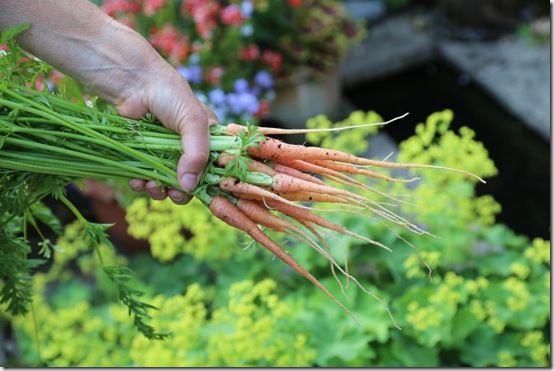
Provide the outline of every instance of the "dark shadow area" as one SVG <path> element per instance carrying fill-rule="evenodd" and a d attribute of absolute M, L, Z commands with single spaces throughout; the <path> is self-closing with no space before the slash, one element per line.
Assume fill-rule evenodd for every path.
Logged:
<path fill-rule="evenodd" d="M 468 126 L 475 130 L 477 140 L 483 142 L 499 171 L 498 176 L 489 179 L 486 185 L 478 185 L 477 190 L 479 194 L 491 194 L 502 206 L 502 211 L 498 216 L 497 220 L 506 224 L 517 232 L 533 237 L 550 238 L 550 186 L 549 182 L 550 176 L 549 143 L 500 106 L 495 100 L 468 77 L 441 61 L 435 61 L 392 76 L 366 83 L 345 91 L 345 96 L 356 106 L 365 110 L 374 110 L 385 118 L 391 118 L 410 111 L 409 117 L 386 127 L 385 131 L 399 142 L 413 135 L 415 125 L 420 122 L 424 122 L 427 116 L 433 112 L 449 108 L 456 114 L 451 128 L 456 129 L 462 126 Z"/>

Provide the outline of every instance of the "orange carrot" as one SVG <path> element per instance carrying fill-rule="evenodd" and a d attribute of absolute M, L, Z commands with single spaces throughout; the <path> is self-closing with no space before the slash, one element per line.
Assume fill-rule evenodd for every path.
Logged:
<path fill-rule="evenodd" d="M 393 178 L 389 176 L 371 171 L 367 169 L 363 168 L 359 168 L 347 165 L 348 164 L 333 161 L 313 160 L 311 163 L 325 168 L 334 170 L 343 173 L 362 175 L 378 179 L 380 179 L 392 182 L 401 182 L 405 183 L 412 182 L 419 179 L 417 177 L 409 179 L 403 179 Z"/>
<path fill-rule="evenodd" d="M 269 199 L 279 201 L 286 203 L 292 204 L 292 202 L 281 196 L 263 188 L 247 183 L 241 182 L 240 180 L 233 177 L 229 177 L 225 178 L 222 178 L 219 184 L 220 189 L 231 193 L 238 196 L 246 198 L 252 200 L 265 200 Z M 299 207 L 303 207 L 305 206 L 296 205 Z"/>
<path fill-rule="evenodd" d="M 273 176 L 277 174 L 275 170 L 268 166 L 258 161 L 250 160 L 248 163 L 248 169 L 251 171 L 260 172 L 270 176 Z M 227 163 L 236 157 L 235 155 L 225 154 L 221 154 L 218 159 L 218 166 L 225 167 Z"/>
<path fill-rule="evenodd" d="M 356 238 L 383 248 L 389 251 L 392 251 L 388 247 L 378 242 L 357 234 L 347 229 L 340 225 L 333 223 L 322 217 L 310 211 L 291 204 L 284 204 L 277 201 L 269 200 L 265 203 L 270 207 L 302 223 L 306 222 L 310 222 L 323 227 L 340 233 L 349 235 Z"/>
<path fill-rule="evenodd" d="M 310 192 L 290 192 L 288 193 L 279 194 L 279 195 L 289 201 L 296 201 L 317 202 L 321 202 L 340 203 L 347 204 L 355 206 L 359 206 L 358 204 L 349 200 L 339 197 L 339 196 L 320 193 Z"/>
<path fill-rule="evenodd" d="M 302 129 L 284 129 L 269 127 L 258 127 L 255 129 L 264 135 L 278 135 L 299 134 L 303 134 L 313 132 L 335 132 L 366 127 L 373 126 L 382 126 L 403 118 L 407 116 L 408 112 L 385 122 L 367 123 L 359 123 L 355 125 L 344 126 L 340 127 L 326 128 Z M 230 135 L 238 135 L 243 130 L 248 130 L 246 126 L 231 123 L 226 126 L 225 134 Z"/>
<path fill-rule="evenodd" d="M 344 197 L 345 198 L 362 202 L 368 201 L 365 197 L 360 196 L 346 190 L 340 189 L 324 184 L 317 184 L 293 177 L 286 174 L 279 173 L 273 177 L 271 188 L 279 194 L 285 195 L 291 193 L 307 192 L 312 193 L 316 193 L 328 195 Z"/>
<path fill-rule="evenodd" d="M 273 168 L 277 172 L 282 173 L 301 179 L 314 183 L 321 184 L 325 184 L 322 180 L 309 174 L 305 173 L 302 172 L 296 169 L 289 167 L 279 163 L 276 163 Z"/>
<path fill-rule="evenodd" d="M 258 203 L 250 200 L 239 199 L 236 206 L 253 221 L 258 224 L 274 230 L 280 232 L 286 233 L 288 229 L 292 229 L 294 226 L 282 219 L 274 215 L 267 209 L 262 206 Z"/>
<path fill-rule="evenodd" d="M 240 210 L 223 196 L 217 196 L 212 199 L 209 208 L 212 214 L 230 226 L 237 228 L 247 233 L 255 240 L 292 268 L 311 282 L 342 308 L 345 312 L 351 315 L 350 311 L 323 286 L 314 276 L 301 266 L 279 246 L 257 227 L 255 223 L 250 219 Z"/>
<path fill-rule="evenodd" d="M 269 138 L 259 143 L 257 147 L 250 147 L 248 151 L 251 156 L 262 159 L 277 161 L 297 159 L 313 161 L 314 160 L 325 160 L 343 162 L 354 164 L 390 168 L 419 168 L 440 169 L 455 172 L 473 177 L 484 183 L 486 182 L 476 175 L 462 170 L 443 166 L 424 164 L 402 163 L 397 163 L 367 159 L 358 157 L 341 151 L 321 148 L 317 147 L 307 147 L 299 145 L 288 144 L 273 138 Z"/>

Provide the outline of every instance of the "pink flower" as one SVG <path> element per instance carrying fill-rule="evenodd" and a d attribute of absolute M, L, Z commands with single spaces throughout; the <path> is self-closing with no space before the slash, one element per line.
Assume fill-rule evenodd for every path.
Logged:
<path fill-rule="evenodd" d="M 56 70 L 54 70 L 51 75 L 50 77 L 52 81 L 55 85 L 57 85 L 61 82 L 64 77 L 64 74 Z"/>
<path fill-rule="evenodd" d="M 216 17 L 220 9 L 218 3 L 212 0 L 184 0 L 181 7 L 181 11 L 186 16 L 192 17 L 196 26 L 196 30 L 202 38 L 207 39 L 211 37 L 213 29 L 217 26 Z"/>
<path fill-rule="evenodd" d="M 182 38 L 179 42 L 175 44 L 169 55 L 169 59 L 173 64 L 178 65 L 176 64 L 181 64 L 187 59 L 190 48 L 190 47 L 186 38 Z"/>
<path fill-rule="evenodd" d="M 0 51 L 7 50 L 8 46 L 7 48 L 7 44 L 0 44 Z"/>
<path fill-rule="evenodd" d="M 260 55 L 260 51 L 257 45 L 253 44 L 249 44 L 240 48 L 239 53 L 239 59 L 243 60 L 244 61 L 253 61 L 258 59 Z"/>
<path fill-rule="evenodd" d="M 153 31 L 150 35 L 149 39 L 152 45 L 164 55 L 168 58 L 171 63 L 176 64 L 182 63 L 187 57 L 190 50 L 190 45 L 187 37 L 182 35 L 170 24 L 166 24 L 162 29 Z"/>
<path fill-rule="evenodd" d="M 143 12 L 148 16 L 153 16 L 159 9 L 163 8 L 166 4 L 166 0 L 145 0 L 143 4 Z"/>
<path fill-rule="evenodd" d="M 282 67 L 283 58 L 281 53 L 272 51 L 270 50 L 265 50 L 262 54 L 261 59 L 262 63 L 267 65 L 276 73 L 280 71 Z"/>
<path fill-rule="evenodd" d="M 179 32 L 170 24 L 165 24 L 162 29 L 152 32 L 149 38 L 152 45 L 163 53 L 168 55 L 175 46 L 180 36 Z"/>
<path fill-rule="evenodd" d="M 115 17 L 117 13 L 123 13 L 127 12 L 136 13 L 140 12 L 140 7 L 139 0 L 107 0 L 102 4 L 101 8 L 104 12 L 112 17 Z"/>
<path fill-rule="evenodd" d="M 240 26 L 244 21 L 244 19 L 239 6 L 235 4 L 231 4 L 224 8 L 221 14 L 221 20 L 223 24 L 235 26 Z"/>
<path fill-rule="evenodd" d="M 259 105 L 258 109 L 254 114 L 255 117 L 259 118 L 263 118 L 267 116 L 269 114 L 270 110 L 270 105 L 269 101 L 265 100 L 261 100 L 259 103 Z"/>
<path fill-rule="evenodd" d="M 208 82 L 213 85 L 217 85 L 219 84 L 224 73 L 224 69 L 221 67 L 214 67 L 210 69 L 209 70 L 205 78 L 207 82 Z"/>

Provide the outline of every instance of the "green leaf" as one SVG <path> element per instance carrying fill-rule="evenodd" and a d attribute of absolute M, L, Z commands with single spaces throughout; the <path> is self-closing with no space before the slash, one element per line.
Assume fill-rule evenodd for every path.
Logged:
<path fill-rule="evenodd" d="M 9 42 L 10 41 L 14 41 L 17 36 L 31 27 L 31 23 L 21 23 L 21 24 L 14 26 L 3 31 L 1 35 L 0 36 L 0 44 L 5 44 Z"/>
<path fill-rule="evenodd" d="M 452 321 L 452 335 L 450 343 L 452 345 L 465 341 L 465 338 L 470 334 L 478 327 L 479 323 L 478 319 L 472 314 L 470 310 L 466 308 L 463 308 L 458 310 Z"/>

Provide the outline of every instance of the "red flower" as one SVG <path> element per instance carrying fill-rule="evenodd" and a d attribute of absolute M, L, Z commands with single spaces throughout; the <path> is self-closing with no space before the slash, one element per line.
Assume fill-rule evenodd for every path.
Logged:
<path fill-rule="evenodd" d="M 257 45 L 253 44 L 249 44 L 245 46 L 240 48 L 239 53 L 239 59 L 243 60 L 244 61 L 252 61 L 257 60 L 260 56 L 260 51 Z"/>
<path fill-rule="evenodd" d="M 283 58 L 281 53 L 272 51 L 270 50 L 265 50 L 262 54 L 261 59 L 262 63 L 267 65 L 276 73 L 280 71 L 282 66 Z"/>
<path fill-rule="evenodd" d="M 259 107 L 257 111 L 254 114 L 255 117 L 259 118 L 263 118 L 267 116 L 269 114 L 270 110 L 270 105 L 269 101 L 265 100 L 261 100 L 259 103 Z"/>
<path fill-rule="evenodd" d="M 56 70 L 54 70 L 51 75 L 50 77 L 52 81 L 55 85 L 57 85 L 61 82 L 64 77 L 64 75 L 60 72 Z"/>
<path fill-rule="evenodd" d="M 207 82 L 213 85 L 217 85 L 219 84 L 224 73 L 224 69 L 221 67 L 214 67 L 209 70 L 205 78 Z"/>
<path fill-rule="evenodd" d="M 148 16 L 153 16 L 159 9 L 163 8 L 166 4 L 166 0 L 145 0 L 143 6 L 143 12 Z"/>
<path fill-rule="evenodd" d="M 127 12 L 136 13 L 140 12 L 141 8 L 140 5 L 139 0 L 107 0 L 102 4 L 101 9 L 106 13 L 112 17 L 115 17 L 116 13 L 123 13 Z"/>
<path fill-rule="evenodd" d="M 288 0 L 289 5 L 293 7 L 300 7 L 298 6 L 302 5 L 302 0 Z"/>
<path fill-rule="evenodd" d="M 169 57 L 170 61 L 175 64 L 181 64 L 187 59 L 189 52 L 190 48 L 188 42 L 184 37 L 183 39 L 178 42 L 171 51 Z"/>
<path fill-rule="evenodd" d="M 235 4 L 231 4 L 223 9 L 221 13 L 221 20 L 223 24 L 235 26 L 239 26 L 243 23 L 244 19 L 239 6 Z"/>
<path fill-rule="evenodd" d="M 192 17 L 196 26 L 196 30 L 202 38 L 207 39 L 211 37 L 212 31 L 217 25 L 216 16 L 220 9 L 219 3 L 209 0 L 184 0 L 181 7 L 181 11 L 186 16 Z"/>
<path fill-rule="evenodd" d="M 157 31 L 155 29 L 150 35 L 149 39 L 152 45 L 157 49 L 165 56 L 169 58 L 170 62 L 177 64 L 184 61 L 187 57 L 190 49 L 188 38 L 182 35 L 170 24 L 166 24 L 162 29 Z"/>

